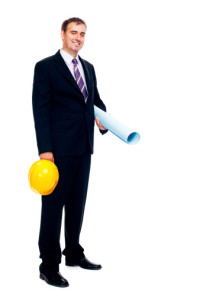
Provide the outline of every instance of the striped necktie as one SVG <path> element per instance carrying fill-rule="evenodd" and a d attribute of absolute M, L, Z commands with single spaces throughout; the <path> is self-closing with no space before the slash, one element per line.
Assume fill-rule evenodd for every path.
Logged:
<path fill-rule="evenodd" d="M 78 63 L 77 59 L 73 59 L 72 62 L 74 66 L 74 73 L 76 81 L 84 97 L 85 103 L 87 102 L 88 95 L 83 79 L 79 71 L 78 67 Z"/>

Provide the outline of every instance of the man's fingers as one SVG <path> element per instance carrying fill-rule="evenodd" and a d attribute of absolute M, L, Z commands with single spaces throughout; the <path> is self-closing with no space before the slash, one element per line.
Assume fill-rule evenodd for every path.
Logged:
<path fill-rule="evenodd" d="M 95 120 L 97 125 L 99 129 L 103 130 L 107 130 L 106 129 L 100 122 L 98 117 L 96 117 Z"/>
<path fill-rule="evenodd" d="M 54 157 L 52 152 L 48 152 L 40 154 L 40 159 L 43 159 L 48 160 L 52 162 L 54 162 Z"/>
<path fill-rule="evenodd" d="M 95 119 L 96 121 L 96 123 L 99 127 L 100 125 L 99 118 L 97 117 Z"/>

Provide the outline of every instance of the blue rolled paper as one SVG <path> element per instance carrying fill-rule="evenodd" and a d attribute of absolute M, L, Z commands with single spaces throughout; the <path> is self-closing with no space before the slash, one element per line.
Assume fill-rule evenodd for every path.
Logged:
<path fill-rule="evenodd" d="M 94 113 L 95 117 L 98 117 L 101 124 L 119 138 L 128 144 L 132 145 L 138 143 L 140 137 L 139 133 L 133 131 L 125 125 L 120 122 L 116 119 L 97 107 L 95 105 L 94 108 Z"/>

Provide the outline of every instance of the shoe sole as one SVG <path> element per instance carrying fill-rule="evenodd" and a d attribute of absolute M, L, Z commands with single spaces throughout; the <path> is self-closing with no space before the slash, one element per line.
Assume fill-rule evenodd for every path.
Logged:
<path fill-rule="evenodd" d="M 65 263 L 66 266 L 73 267 L 78 267 L 88 270 L 99 270 L 103 267 L 95 268 L 86 268 L 82 266 L 70 263 Z"/>
<path fill-rule="evenodd" d="M 40 276 L 40 279 L 44 280 L 47 284 L 57 287 L 64 288 L 69 286 L 69 284 L 61 286 L 62 285 L 58 285 L 50 283 L 46 277 L 42 274 L 40 274 L 39 278 Z"/>

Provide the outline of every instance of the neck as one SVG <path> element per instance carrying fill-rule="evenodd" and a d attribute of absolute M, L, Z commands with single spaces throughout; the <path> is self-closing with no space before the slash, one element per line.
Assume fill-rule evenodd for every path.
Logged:
<path fill-rule="evenodd" d="M 63 47 L 62 50 L 66 52 L 70 55 L 75 58 L 78 56 L 78 52 L 76 51 L 70 51 L 70 50 Z"/>

